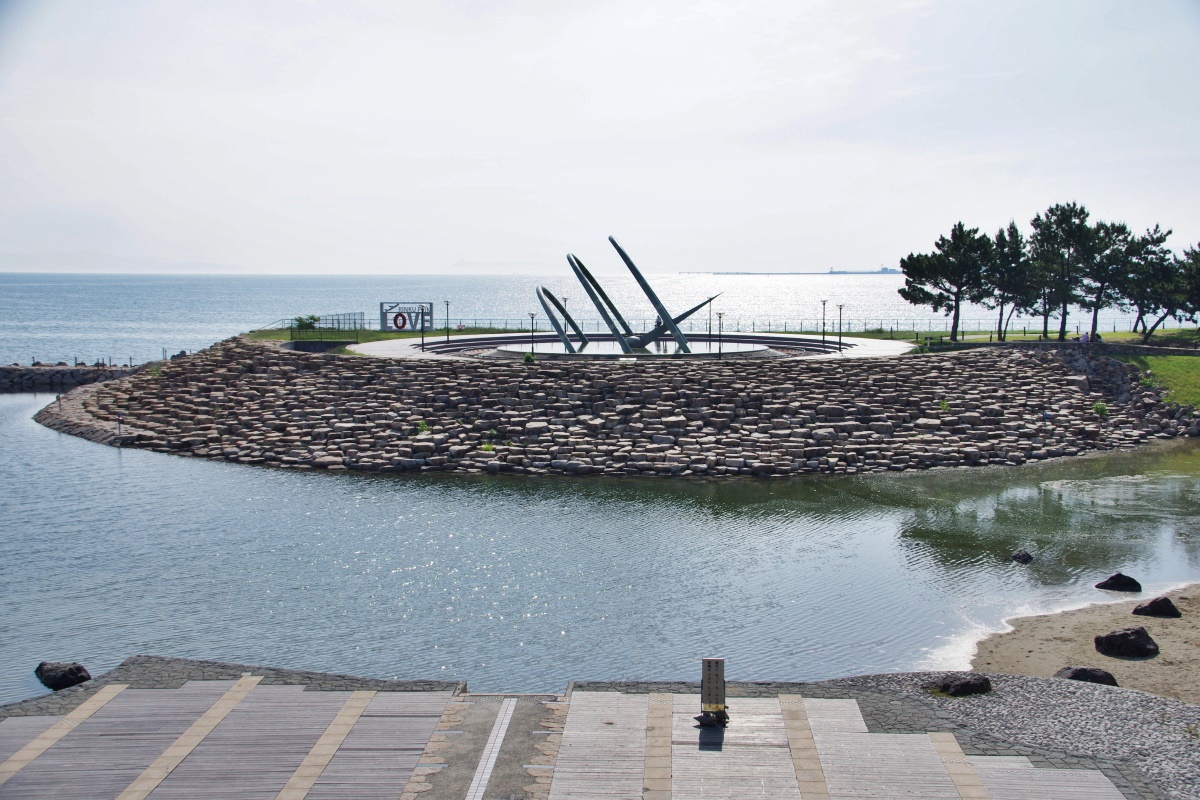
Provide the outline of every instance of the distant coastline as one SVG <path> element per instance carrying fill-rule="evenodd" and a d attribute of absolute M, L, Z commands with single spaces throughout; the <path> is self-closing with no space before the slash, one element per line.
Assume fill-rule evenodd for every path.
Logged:
<path fill-rule="evenodd" d="M 826 274 L 835 275 L 876 275 L 880 274 L 893 275 L 901 274 L 900 270 L 894 268 L 882 267 L 876 270 L 836 270 L 831 268 L 826 272 L 796 271 L 685 271 L 677 274 L 700 275 L 822 275 Z"/>

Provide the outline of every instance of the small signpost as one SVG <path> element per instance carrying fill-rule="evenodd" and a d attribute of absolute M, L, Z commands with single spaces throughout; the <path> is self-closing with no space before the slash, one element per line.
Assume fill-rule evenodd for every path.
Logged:
<path fill-rule="evenodd" d="M 701 726 L 727 726 L 729 721 L 726 705 L 726 685 L 723 658 L 703 658 L 702 663 L 701 698 L 702 713 L 695 718 Z"/>

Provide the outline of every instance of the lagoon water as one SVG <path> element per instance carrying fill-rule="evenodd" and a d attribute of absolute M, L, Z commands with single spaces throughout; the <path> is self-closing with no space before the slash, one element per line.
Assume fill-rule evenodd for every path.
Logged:
<path fill-rule="evenodd" d="M 883 671 L 965 665 L 975 638 L 1014 614 L 1048 611 L 1111 598 L 1090 586 L 1116 569 L 1138 576 L 1150 593 L 1200 578 L 1200 450 L 1192 446 L 1030 466 L 846 479 L 696 481 L 300 473 L 110 448 L 49 431 L 29 419 L 50 397 L 0 396 L 0 480 L 6 488 L 0 520 L 0 701 L 38 693 L 31 670 L 40 660 L 78 660 L 100 672 L 139 652 L 384 676 L 463 678 L 477 691 L 552 691 L 581 678 L 694 678 L 700 656 L 725 655 L 731 679 L 811 679 Z M 1010 563 L 1007 555 L 1022 546 L 1039 555 L 1027 568 Z"/>
<path fill-rule="evenodd" d="M 40 660 L 79 660 L 98 673 L 139 652 L 385 676 L 462 678 L 478 691 L 553 691 L 581 678 L 694 678 L 701 656 L 724 655 L 731 679 L 813 679 L 859 673 L 966 665 L 974 640 L 1015 614 L 1050 611 L 1113 598 L 1091 585 L 1117 569 L 1139 577 L 1149 593 L 1200 578 L 1200 448 L 1186 441 L 1167 448 L 1026 466 L 858 478 L 720 481 L 300 473 L 109 448 L 43 429 L 30 418 L 52 396 L 11 395 L 0 398 L 0 702 L 40 692 L 31 670 Z M 157 355 L 160 347 L 188 349 L 297 311 L 302 295 L 327 282 L 323 311 L 346 310 L 351 296 L 379 297 L 359 279 L 315 279 L 288 290 L 284 279 L 42 277 L 28 285 L 3 275 L 5 348 L 37 346 L 42 356 L 127 345 L 136 360 Z M 1039 555 L 1025 568 L 1007 560 L 1021 546 Z M 395 290 L 438 297 L 440 285 Z M 264 299 L 278 289 L 278 308 Z"/>

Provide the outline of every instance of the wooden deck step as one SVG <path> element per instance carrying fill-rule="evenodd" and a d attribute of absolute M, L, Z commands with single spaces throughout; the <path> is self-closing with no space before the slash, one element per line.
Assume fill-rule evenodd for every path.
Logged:
<path fill-rule="evenodd" d="M 179 689 L 126 689 L 85 720 L 0 787 L 0 798 L 55 798 L 59 800 L 74 800 L 78 798 L 114 798 L 169 746 L 233 684 L 229 681 L 190 683 Z"/>
<path fill-rule="evenodd" d="M 58 716 L 28 716 L 26 717 L 11 717 L 0 720 L 0 762 L 5 761 L 32 740 L 45 731 L 62 718 Z"/>
<path fill-rule="evenodd" d="M 830 800 L 848 800 L 894 798 L 909 800 L 959 800 L 960 795 L 927 734 L 817 733 L 814 729 L 814 739 L 829 791 Z"/>
<path fill-rule="evenodd" d="M 288 781 L 350 696 L 351 692 L 308 692 L 301 686 L 259 686 L 249 692 L 161 783 L 149 796 L 153 800 L 191 800 L 198 797 L 219 797 L 235 800 L 258 798 L 272 800 Z"/>
<path fill-rule="evenodd" d="M 867 733 L 868 729 L 856 701 L 852 699 L 824 699 L 804 698 L 804 705 L 810 726 L 814 734 L 827 733 Z"/>
<path fill-rule="evenodd" d="M 380 692 L 373 697 L 307 795 L 305 800 L 394 800 L 400 795 L 413 772 L 451 696 L 452 692 Z"/>
<path fill-rule="evenodd" d="M 648 699 L 647 695 L 629 695 L 613 692 L 574 692 L 571 697 L 548 800 L 642 800 Z"/>
<path fill-rule="evenodd" d="M 1125 795 L 1117 789 L 1103 773 L 1093 770 L 1044 769 L 1018 766 L 1013 764 L 988 764 L 983 758 L 971 760 L 991 800 L 1124 800 Z"/>
<path fill-rule="evenodd" d="M 700 695 L 676 695 L 672 718 L 672 798 L 688 799 L 739 800 L 753 798 L 778 798 L 782 800 L 800 800 L 800 793 L 780 705 L 777 698 L 729 698 L 728 709 L 732 722 L 728 728 L 699 728 L 693 718 L 700 710 Z"/>

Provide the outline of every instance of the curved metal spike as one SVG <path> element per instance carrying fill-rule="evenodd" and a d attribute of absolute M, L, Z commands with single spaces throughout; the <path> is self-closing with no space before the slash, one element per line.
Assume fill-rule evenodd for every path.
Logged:
<path fill-rule="evenodd" d="M 595 290 L 584 274 L 585 269 L 573 254 L 568 254 L 567 259 L 569 264 L 617 342 L 624 353 L 632 353 L 632 348 L 624 335 L 619 331 L 604 304 L 597 295 Z"/>
<path fill-rule="evenodd" d="M 631 327 L 622 316 L 619 311 L 603 289 L 601 285 L 577 257 L 575 257 L 575 262 L 583 276 L 593 287 L 598 295 L 607 307 L 616 321 L 620 326 L 626 337 L 632 336 L 633 332 Z"/>
<path fill-rule="evenodd" d="M 539 290 L 543 292 L 546 298 L 562 315 L 565 321 L 575 332 L 581 340 L 581 344 L 585 346 L 589 343 L 589 339 L 581 328 L 566 310 L 565 305 L 559 301 L 557 297 L 544 287 Z"/>
<path fill-rule="evenodd" d="M 553 328 L 558 335 L 565 348 L 568 353 L 575 353 L 576 349 L 564 331 L 558 320 L 553 313 L 549 304 L 545 293 L 543 287 L 536 288 L 536 295 L 550 322 Z"/>
<path fill-rule="evenodd" d="M 668 330 L 667 324 L 664 323 L 654 328 L 652 331 L 630 338 L 630 344 L 636 347 L 641 346 L 645 346 L 663 333 Z M 708 305 L 720 295 L 721 294 L 711 297 L 678 316 L 672 320 L 677 325 L 684 321 L 696 312 Z"/>
<path fill-rule="evenodd" d="M 653 291 L 634 263 L 613 237 L 609 235 L 608 240 L 616 250 L 654 307 L 660 318 L 673 335 L 681 350 L 685 353 L 691 353 L 689 342 L 672 319 L 662 302 Z"/>

